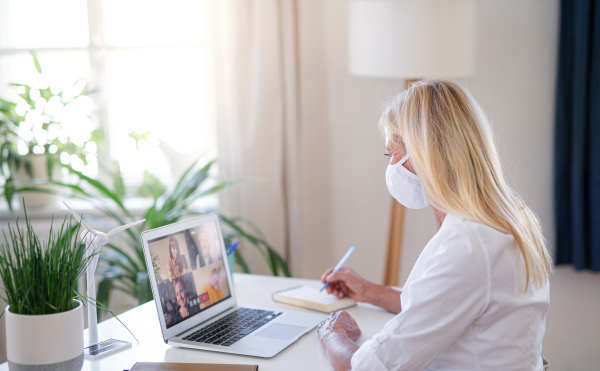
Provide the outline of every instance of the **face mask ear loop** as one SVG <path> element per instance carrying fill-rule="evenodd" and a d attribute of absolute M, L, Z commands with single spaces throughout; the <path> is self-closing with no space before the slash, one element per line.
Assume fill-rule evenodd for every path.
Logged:
<path fill-rule="evenodd" d="M 399 165 L 403 165 L 409 158 L 409 154 L 408 153 L 402 158 L 401 159 L 398 163 Z"/>
<path fill-rule="evenodd" d="M 408 161 L 409 157 L 410 157 L 408 153 L 404 156 L 403 156 L 399 162 L 392 166 L 400 168 L 403 168 L 400 170 L 404 172 L 411 178 L 416 179 L 420 181 L 418 175 L 409 170 L 404 166 L 403 166 L 406 161 Z"/>

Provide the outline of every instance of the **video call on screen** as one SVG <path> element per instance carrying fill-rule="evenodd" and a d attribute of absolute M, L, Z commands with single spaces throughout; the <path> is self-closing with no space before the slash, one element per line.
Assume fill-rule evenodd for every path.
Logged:
<path fill-rule="evenodd" d="M 216 222 L 210 222 L 197 227 L 178 232 L 168 236 L 149 241 L 149 248 L 151 255 L 153 270 L 156 278 L 160 299 L 167 329 L 178 323 L 229 297 L 230 289 L 228 285 L 219 235 Z"/>

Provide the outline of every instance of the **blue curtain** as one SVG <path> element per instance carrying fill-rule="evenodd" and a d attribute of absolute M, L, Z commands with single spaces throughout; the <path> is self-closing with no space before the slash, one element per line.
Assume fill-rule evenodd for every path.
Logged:
<path fill-rule="evenodd" d="M 600 0 L 562 0 L 561 5 L 558 76 L 556 98 L 555 153 L 555 226 L 557 234 L 555 264 L 571 264 L 577 269 L 588 269 L 592 271 L 600 271 Z"/>

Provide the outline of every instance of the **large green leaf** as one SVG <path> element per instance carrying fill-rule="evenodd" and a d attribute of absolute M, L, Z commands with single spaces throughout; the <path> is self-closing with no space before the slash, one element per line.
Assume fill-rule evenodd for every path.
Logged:
<path fill-rule="evenodd" d="M 238 250 L 237 249 L 234 253 L 234 259 L 236 264 L 242 269 L 242 273 L 250 273 L 250 270 L 242 255 L 240 254 Z"/>
<path fill-rule="evenodd" d="M 113 288 L 113 282 L 118 276 L 115 275 L 111 276 L 107 276 L 105 275 L 98 285 L 98 289 L 96 295 L 96 300 L 101 303 L 108 307 L 109 305 L 110 294 Z M 99 322 L 100 316 L 101 315 L 100 311 L 97 311 L 97 318 Z"/>
<path fill-rule="evenodd" d="M 152 300 L 153 300 L 153 296 L 150 283 L 149 277 L 147 272 L 138 272 L 136 279 L 136 289 L 138 301 L 140 305 Z"/>
<path fill-rule="evenodd" d="M 78 179 L 87 183 L 94 189 L 100 193 L 100 196 L 106 197 L 115 203 L 124 214 L 132 218 L 132 215 L 128 209 L 123 205 L 122 201 L 116 193 L 112 191 L 98 180 L 89 177 L 67 165 L 58 162 L 59 165 L 65 168 L 72 174 L 77 175 Z"/>
<path fill-rule="evenodd" d="M 36 69 L 38 73 L 42 74 L 42 69 L 38 58 L 35 52 L 34 51 L 30 51 L 30 55 L 31 55 Z"/>

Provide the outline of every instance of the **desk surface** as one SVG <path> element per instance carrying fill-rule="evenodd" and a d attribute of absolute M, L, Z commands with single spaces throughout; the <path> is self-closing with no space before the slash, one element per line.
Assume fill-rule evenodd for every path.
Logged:
<path fill-rule="evenodd" d="M 85 361 L 83 367 L 85 371 L 116 370 L 129 370 L 135 362 L 164 362 L 242 364 L 259 364 L 259 371 L 278 370 L 328 370 L 332 369 L 320 344 L 315 329 L 308 333 L 273 358 L 268 359 L 173 347 L 164 343 L 154 302 L 150 302 L 119 315 L 119 319 L 129 327 L 139 340 L 138 346 L 130 333 L 113 318 L 99 324 L 99 341 L 114 338 L 132 342 L 134 347 L 95 361 Z M 238 303 L 266 307 L 302 310 L 296 307 L 273 302 L 271 298 L 271 292 L 301 284 L 320 287 L 320 282 L 312 280 L 240 274 L 235 274 L 234 281 Z M 369 339 L 381 329 L 386 322 L 392 318 L 393 314 L 372 305 L 359 303 L 359 305 L 347 309 L 357 321 L 363 333 L 357 341 L 360 344 Z M 0 371 L 7 371 L 9 366 L 5 363 L 0 366 Z M 84 338 L 87 345 L 87 330 Z"/>

